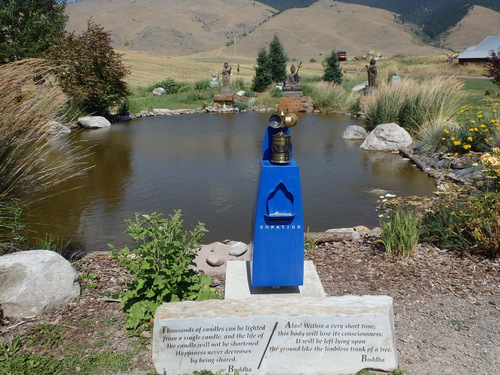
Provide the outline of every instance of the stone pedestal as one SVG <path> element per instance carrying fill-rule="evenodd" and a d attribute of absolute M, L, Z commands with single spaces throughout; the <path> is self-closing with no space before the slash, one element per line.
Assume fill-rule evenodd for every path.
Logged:
<path fill-rule="evenodd" d="M 278 113 L 284 112 L 285 113 L 309 113 L 313 111 L 313 105 L 311 97 L 307 96 L 295 96 L 297 97 L 291 96 L 282 96 L 280 99 L 277 110 Z"/>

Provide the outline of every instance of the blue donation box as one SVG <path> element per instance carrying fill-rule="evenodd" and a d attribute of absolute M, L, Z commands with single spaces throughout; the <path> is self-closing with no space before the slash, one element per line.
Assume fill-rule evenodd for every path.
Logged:
<path fill-rule="evenodd" d="M 274 287 L 303 285 L 304 270 L 304 238 L 302 200 L 299 167 L 292 157 L 292 147 L 289 127 L 295 126 L 298 118 L 292 113 L 285 116 L 272 115 L 263 142 L 263 155 L 261 161 L 261 171 L 256 208 L 254 212 L 252 252 L 251 261 L 251 285 L 255 287 Z"/>

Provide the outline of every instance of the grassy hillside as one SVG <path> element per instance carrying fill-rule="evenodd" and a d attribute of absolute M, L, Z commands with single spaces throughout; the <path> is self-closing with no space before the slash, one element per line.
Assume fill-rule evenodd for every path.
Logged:
<path fill-rule="evenodd" d="M 439 39 L 439 43 L 446 47 L 456 51 L 462 52 L 464 48 L 479 44 L 486 36 L 493 35 L 498 35 L 500 23 L 500 13 L 480 6 L 474 6 L 469 12 L 467 16 L 457 25 L 446 33 L 443 37 Z"/>
<path fill-rule="evenodd" d="M 230 60 L 237 61 L 254 60 L 260 47 L 268 45 L 274 34 L 278 34 L 289 56 L 298 60 L 320 59 L 333 50 L 346 50 L 349 56 L 362 55 L 374 50 L 384 56 L 403 55 L 423 55 L 450 52 L 426 44 L 417 36 L 420 31 L 415 25 L 401 22 L 399 15 L 381 9 L 330 0 L 321 0 L 308 7 L 288 9 L 282 12 L 255 1 L 245 0 L 206 0 L 202 2 L 183 0 L 86 0 L 66 5 L 69 18 L 67 30 L 80 32 L 86 25 L 87 20 L 91 18 L 110 32 L 115 48 L 126 51 L 142 51 L 152 54 L 174 57 L 182 56 L 210 61 Z M 499 13 L 487 8 L 474 7 L 464 19 L 440 41 L 443 46 L 459 52 L 470 46 L 479 43 L 486 35 L 495 35 L 500 17 Z"/>

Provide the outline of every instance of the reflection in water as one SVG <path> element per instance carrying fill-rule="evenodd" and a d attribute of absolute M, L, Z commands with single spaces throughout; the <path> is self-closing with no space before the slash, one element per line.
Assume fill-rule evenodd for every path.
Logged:
<path fill-rule="evenodd" d="M 94 153 L 87 161 L 96 166 L 85 176 L 72 180 L 59 188 L 60 195 L 45 200 L 32 210 L 30 220 L 40 233 L 52 233 L 63 239 L 71 239 L 73 248 L 92 250 L 106 250 L 108 242 L 119 247 L 130 244 L 129 237 L 123 234 L 126 228 L 125 219 L 131 219 L 134 212 L 149 213 L 156 211 L 168 215 L 176 209 L 181 209 L 187 226 L 203 221 L 210 232 L 205 237 L 204 242 L 228 239 L 249 241 L 257 188 L 262 142 L 270 113 L 243 113 L 239 114 L 199 114 L 139 119 L 105 129 L 81 131 L 72 142 L 83 142 L 93 149 Z M 312 231 L 321 231 L 329 228 L 359 225 L 375 226 L 379 223 L 375 210 L 378 195 L 369 192 L 386 191 L 398 195 L 424 195 L 433 192 L 434 182 L 397 155 L 379 152 L 367 152 L 359 149 L 360 141 L 342 141 L 341 134 L 348 125 L 362 123 L 354 119 L 321 115 L 304 115 L 299 117 L 299 124 L 291 130 L 294 158 L 300 166 L 303 197 L 305 225 Z"/>

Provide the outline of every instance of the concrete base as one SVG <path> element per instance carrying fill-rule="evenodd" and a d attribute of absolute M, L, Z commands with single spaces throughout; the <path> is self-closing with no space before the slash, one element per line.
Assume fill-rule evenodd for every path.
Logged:
<path fill-rule="evenodd" d="M 318 275 L 312 261 L 304 261 L 304 285 L 300 286 L 282 287 L 278 288 L 268 287 L 252 287 L 251 282 L 250 261 L 229 261 L 227 263 L 225 289 L 225 299 L 243 299 L 265 297 L 294 297 L 298 298 L 309 297 L 322 298 L 327 297 L 325 293 Z"/>

